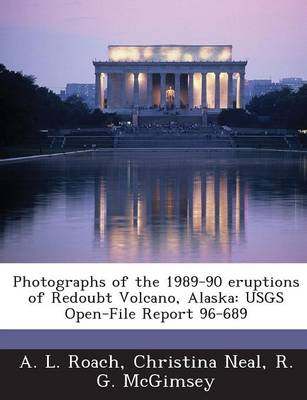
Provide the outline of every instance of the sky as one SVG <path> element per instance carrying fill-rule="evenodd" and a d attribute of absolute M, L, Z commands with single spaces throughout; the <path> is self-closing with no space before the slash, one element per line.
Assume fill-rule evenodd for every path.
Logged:
<path fill-rule="evenodd" d="M 92 60 L 107 60 L 107 45 L 112 44 L 233 44 L 233 59 L 238 60 L 248 60 L 246 79 L 272 79 L 276 81 L 284 77 L 301 77 L 307 80 L 307 0 L 150 0 L 0 0 L 0 61 L 9 69 L 17 70 L 36 77 L 38 84 L 48 87 L 57 92 L 68 83 L 94 83 L 94 70 Z"/>

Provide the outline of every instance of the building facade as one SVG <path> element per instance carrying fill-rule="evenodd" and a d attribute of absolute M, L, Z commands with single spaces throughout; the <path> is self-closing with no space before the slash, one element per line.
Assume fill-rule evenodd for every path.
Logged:
<path fill-rule="evenodd" d="M 69 98 L 71 96 L 77 96 L 81 98 L 88 106 L 90 108 L 95 108 L 96 104 L 95 95 L 96 87 L 95 89 L 95 84 L 72 83 L 71 83 L 67 83 L 66 86 L 65 95 L 65 99 Z"/>
<path fill-rule="evenodd" d="M 285 88 L 288 88 L 296 93 L 307 82 L 300 78 L 283 78 L 278 82 L 274 82 L 270 79 L 261 79 L 249 80 L 245 82 L 245 100 L 247 105 L 254 97 L 257 97 L 265 95 L 268 93 L 281 90 Z"/>
<path fill-rule="evenodd" d="M 136 108 L 145 113 L 173 110 L 180 113 L 194 113 L 206 107 L 209 112 L 217 112 L 224 108 L 245 108 L 245 73 L 246 61 L 232 61 L 232 46 L 172 46 L 108 46 L 108 61 L 94 61 L 96 80 L 96 106 L 107 112 L 129 113 Z M 105 99 L 105 87 L 107 95 Z"/>
<path fill-rule="evenodd" d="M 305 84 L 307 84 L 307 81 L 305 81 L 301 78 L 284 78 L 280 80 L 280 84 L 282 87 L 283 88 L 287 87 L 294 91 L 294 92 L 298 92 L 301 87 Z"/>
<path fill-rule="evenodd" d="M 265 95 L 268 93 L 282 89 L 282 87 L 279 83 L 275 83 L 270 79 L 257 79 L 253 80 L 249 80 L 245 82 L 245 96 L 246 104 L 248 104 L 253 98 L 257 96 L 257 97 Z"/>

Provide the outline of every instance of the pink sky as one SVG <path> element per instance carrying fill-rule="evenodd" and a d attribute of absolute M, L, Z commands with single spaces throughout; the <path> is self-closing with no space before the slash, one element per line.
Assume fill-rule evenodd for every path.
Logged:
<path fill-rule="evenodd" d="M 0 61 L 11 69 L 22 70 L 26 73 L 37 76 L 38 83 L 51 87 L 57 90 L 68 82 L 94 82 L 94 70 L 91 64 L 92 58 L 105 59 L 107 44 L 232 44 L 234 48 L 234 59 L 248 59 L 247 78 L 270 78 L 277 80 L 283 77 L 295 76 L 307 79 L 307 26 L 307 0 L 253 0 L 210 0 L 155 0 L 149 1 L 137 0 L 0 0 Z"/>

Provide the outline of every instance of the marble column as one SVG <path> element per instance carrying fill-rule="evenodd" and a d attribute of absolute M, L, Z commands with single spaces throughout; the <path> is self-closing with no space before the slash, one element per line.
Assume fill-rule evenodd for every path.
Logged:
<path fill-rule="evenodd" d="M 166 75 L 165 73 L 161 73 L 160 76 L 160 107 L 165 108 L 166 106 Z"/>
<path fill-rule="evenodd" d="M 126 104 L 126 73 L 122 73 L 120 79 L 120 103 L 122 108 L 125 108 Z"/>
<path fill-rule="evenodd" d="M 194 104 L 194 98 L 193 94 L 194 86 L 194 73 L 189 73 L 188 90 L 188 98 L 189 108 L 193 108 Z"/>
<path fill-rule="evenodd" d="M 228 87 L 227 108 L 233 108 L 233 73 L 228 72 Z"/>
<path fill-rule="evenodd" d="M 180 80 L 180 75 L 179 73 L 175 73 L 175 108 L 180 108 L 180 95 L 181 91 Z"/>
<path fill-rule="evenodd" d="M 220 109 L 220 74 L 221 73 L 217 72 L 215 74 L 215 109 Z"/>
<path fill-rule="evenodd" d="M 107 91 L 107 107 L 109 110 L 112 106 L 112 74 L 110 73 L 108 73 Z"/>
<path fill-rule="evenodd" d="M 147 73 L 147 107 L 150 108 L 152 107 L 153 103 L 153 92 L 152 94 L 153 89 L 152 80 L 153 78 L 152 73 Z"/>
<path fill-rule="evenodd" d="M 104 91 L 103 78 L 103 74 L 99 73 L 96 73 L 95 76 L 95 104 L 96 108 L 98 108 L 102 110 L 104 107 Z"/>
<path fill-rule="evenodd" d="M 207 73 L 202 73 L 202 84 L 201 101 L 201 105 L 203 108 L 207 108 Z"/>
<path fill-rule="evenodd" d="M 135 107 L 139 105 L 139 83 L 138 76 L 139 78 L 139 73 L 137 72 L 138 73 L 134 73 L 134 82 L 133 99 L 133 106 Z"/>
<path fill-rule="evenodd" d="M 240 86 L 239 99 L 240 103 L 239 104 L 239 108 L 244 109 L 245 107 L 245 72 L 241 72 L 243 73 L 240 73 Z"/>

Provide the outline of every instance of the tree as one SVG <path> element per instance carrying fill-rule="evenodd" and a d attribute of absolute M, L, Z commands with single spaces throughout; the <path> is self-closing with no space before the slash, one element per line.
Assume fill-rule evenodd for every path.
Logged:
<path fill-rule="evenodd" d="M 221 125 L 225 125 L 233 127 L 252 127 L 257 125 L 257 117 L 253 114 L 249 113 L 244 110 L 240 109 L 230 109 L 226 110 L 222 110 L 218 117 L 218 123 Z"/>
<path fill-rule="evenodd" d="M 258 117 L 263 116 L 269 116 L 270 118 L 272 127 L 289 128 L 293 128 L 298 129 L 307 127 L 306 119 L 307 101 L 307 85 L 303 85 L 297 93 L 293 92 L 288 88 L 278 91 L 271 92 L 259 97 L 254 97 L 247 107 L 249 111 L 255 113 Z"/>
<path fill-rule="evenodd" d="M 0 144 L 20 144 L 30 140 L 38 140 L 38 130 L 45 129 L 65 127 L 74 128 L 81 127 L 104 126 L 111 122 L 116 122 L 117 118 L 115 114 L 106 115 L 99 110 L 90 111 L 87 105 L 77 96 L 73 96 L 63 102 L 60 97 L 45 87 L 40 87 L 35 84 L 35 77 L 23 75 L 21 72 L 16 72 L 7 70 L 4 65 L 0 64 Z"/>

